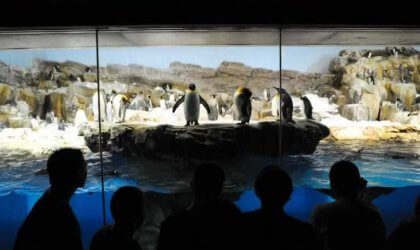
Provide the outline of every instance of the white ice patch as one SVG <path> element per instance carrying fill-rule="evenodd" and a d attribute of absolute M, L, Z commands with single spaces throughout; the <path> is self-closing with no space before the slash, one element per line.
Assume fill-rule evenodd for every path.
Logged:
<path fill-rule="evenodd" d="M 78 136 L 78 132 L 77 128 L 68 124 L 65 130 L 66 131 L 58 130 L 58 124 L 49 124 L 45 126 L 39 126 L 37 130 L 34 130 L 30 128 L 6 128 L 0 131 L 0 150 L 8 150 L 27 151 L 36 156 L 43 156 L 48 155 L 53 151 L 60 148 L 67 147 L 79 148 L 86 152 L 90 151 L 85 144 L 84 138 L 82 136 Z"/>

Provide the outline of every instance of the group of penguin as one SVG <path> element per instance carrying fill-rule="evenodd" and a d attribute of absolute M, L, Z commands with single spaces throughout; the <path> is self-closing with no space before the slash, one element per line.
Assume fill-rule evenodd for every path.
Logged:
<path fill-rule="evenodd" d="M 114 91 L 107 97 L 102 90 L 93 95 L 92 109 L 95 121 L 99 121 L 99 113 L 101 113 L 101 120 L 104 121 L 105 119 L 110 122 L 124 122 L 127 108 L 149 111 L 152 109 L 151 96 L 145 97 L 142 91 L 134 97 L 130 102 L 124 94 L 118 94 Z M 217 99 L 215 94 L 212 94 L 208 103 L 199 93 L 196 89 L 196 84 L 190 83 L 185 93 L 176 101 L 172 107 L 173 114 L 181 104 L 184 103 L 184 114 L 186 122 L 185 126 L 195 125 L 199 125 L 200 105 L 203 105 L 208 114 L 209 120 L 217 120 L 219 112 Z M 238 87 L 235 91 L 232 110 L 234 120 L 240 121 L 241 126 L 250 123 L 252 109 L 252 94 L 251 90 L 245 87 Z M 284 88 L 273 87 L 277 92 L 275 96 L 271 99 L 271 105 L 272 115 L 278 117 L 283 117 L 287 123 L 294 123 L 292 118 L 293 112 L 293 100 Z M 307 119 L 312 119 L 312 107 L 311 103 L 307 97 L 303 96 L 301 98 L 304 104 L 304 112 Z M 264 89 L 264 97 L 265 101 L 270 101 L 270 93 L 269 89 Z"/>
<path fill-rule="evenodd" d="M 198 121 L 200 112 L 200 104 L 203 105 L 209 115 L 214 112 L 209 105 L 196 89 L 196 84 L 190 83 L 184 96 L 177 101 L 173 107 L 172 112 L 174 113 L 181 103 L 184 103 L 184 113 L 186 121 L 186 126 L 195 125 L 199 125 Z M 249 124 L 252 110 L 252 92 L 247 87 L 239 87 L 235 92 L 234 96 L 233 119 L 240 121 L 241 125 Z M 282 88 L 273 87 L 278 92 L 271 101 L 272 103 L 272 112 L 274 116 L 280 117 L 280 111 L 287 122 L 294 123 L 292 118 L 293 110 L 293 104 L 292 99 L 288 93 Z M 307 97 L 303 96 L 301 98 L 304 104 L 304 112 L 307 119 L 312 119 L 312 105 Z M 269 99 L 269 91 L 267 88 L 264 92 L 264 99 Z M 212 100 L 216 100 L 214 95 L 212 95 Z"/>

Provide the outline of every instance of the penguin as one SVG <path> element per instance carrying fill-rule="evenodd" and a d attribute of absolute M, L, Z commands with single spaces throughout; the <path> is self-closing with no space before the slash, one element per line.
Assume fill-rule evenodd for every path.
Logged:
<path fill-rule="evenodd" d="M 125 95 L 119 94 L 118 94 L 113 98 L 112 102 L 113 112 L 113 118 L 115 122 L 120 123 L 118 122 L 123 122 L 125 121 L 126 109 L 128 103 L 128 99 Z"/>
<path fill-rule="evenodd" d="M 112 122 L 113 120 L 113 111 L 112 98 L 111 100 L 112 96 L 110 94 L 107 98 L 106 109 L 106 121 L 108 122 Z"/>
<path fill-rule="evenodd" d="M 161 109 L 166 110 L 167 108 L 167 103 L 165 97 L 164 99 L 164 95 L 161 95 L 160 98 L 160 105 Z"/>
<path fill-rule="evenodd" d="M 148 111 L 147 103 L 146 102 L 143 91 L 140 91 L 138 95 L 137 93 L 136 96 L 131 100 L 130 105 L 130 109 L 146 111 Z"/>
<path fill-rule="evenodd" d="M 217 99 L 215 94 L 212 94 L 208 103 L 210 108 L 209 120 L 217 120 L 218 118 L 219 111 L 219 107 Z"/>
<path fill-rule="evenodd" d="M 368 84 L 373 85 L 375 85 L 375 80 L 373 76 L 371 74 L 368 78 Z"/>
<path fill-rule="evenodd" d="M 235 120 L 240 120 L 242 125 L 249 123 L 251 117 L 252 109 L 251 99 L 252 93 L 248 88 L 242 87 L 238 87 L 234 95 L 234 115 L 233 115 Z"/>
<path fill-rule="evenodd" d="M 47 119 L 47 115 L 52 109 L 52 105 L 51 96 L 49 95 L 45 95 L 44 100 L 42 107 L 41 118 L 42 120 L 46 120 Z"/>
<path fill-rule="evenodd" d="M 356 105 L 357 104 L 361 101 L 361 96 L 356 90 L 353 95 L 353 101 Z"/>
<path fill-rule="evenodd" d="M 85 111 L 82 109 L 78 109 L 76 113 L 75 118 L 73 122 L 74 126 L 77 128 L 79 128 L 80 125 L 88 123 L 88 121 Z"/>
<path fill-rule="evenodd" d="M 174 93 L 172 93 L 169 95 L 169 99 L 167 103 L 168 108 L 172 108 L 175 104 L 177 100 L 176 101 L 176 97 Z"/>
<path fill-rule="evenodd" d="M 301 99 L 303 101 L 304 105 L 304 113 L 306 117 L 306 119 L 310 119 L 313 120 L 312 113 L 313 108 L 310 101 L 306 96 L 302 96 Z"/>
<path fill-rule="evenodd" d="M 152 111 L 153 107 L 152 100 L 152 96 L 150 95 L 148 95 L 146 102 L 147 103 L 148 111 Z"/>
<path fill-rule="evenodd" d="M 85 70 L 86 73 L 91 73 L 92 71 L 90 67 L 86 67 Z"/>
<path fill-rule="evenodd" d="M 74 82 L 75 81 L 79 80 L 72 74 L 69 75 L 69 80 Z"/>
<path fill-rule="evenodd" d="M 396 56 L 397 58 L 399 51 L 397 48 L 398 47 L 393 47 L 392 52 L 392 54 Z"/>
<path fill-rule="evenodd" d="M 210 108 L 208 104 L 199 94 L 196 90 L 196 87 L 194 83 L 189 84 L 189 85 L 185 95 L 178 100 L 173 107 L 172 112 L 173 110 L 173 114 L 179 106 L 180 104 L 184 102 L 184 113 L 186 121 L 186 125 L 185 126 L 193 125 L 193 122 L 195 125 L 199 125 L 198 121 L 200 112 L 200 104 L 202 104 L 206 110 L 209 115 L 210 113 Z"/>
<path fill-rule="evenodd" d="M 52 111 L 49 111 L 46 115 L 46 116 L 45 120 L 47 124 L 55 123 L 56 118 L 55 117 L 54 111 L 50 110 Z"/>
<path fill-rule="evenodd" d="M 263 92 L 264 100 L 267 102 L 269 102 L 271 99 L 270 93 L 270 89 L 269 88 L 265 88 Z"/>
<path fill-rule="evenodd" d="M 404 111 L 404 106 L 401 100 L 397 97 L 395 100 L 395 103 L 397 110 L 402 111 Z"/>
<path fill-rule="evenodd" d="M 170 83 L 163 83 L 162 86 L 161 86 L 164 91 L 167 92 L 172 89 L 172 84 Z"/>
<path fill-rule="evenodd" d="M 372 55 L 372 52 L 370 51 L 369 50 L 367 58 L 370 59 Z"/>
<path fill-rule="evenodd" d="M 285 89 L 276 87 L 272 87 L 274 88 L 279 92 L 280 96 L 281 103 L 280 108 L 281 106 L 281 112 L 286 122 L 295 123 L 292 118 L 293 116 L 293 103 L 292 99 Z"/>
<path fill-rule="evenodd" d="M 280 102 L 281 102 L 280 98 L 280 94 L 278 92 L 273 98 L 271 102 L 271 104 L 272 116 L 276 117 L 280 117 L 280 111 L 281 107 Z"/>
<path fill-rule="evenodd" d="M 58 65 L 54 65 L 53 68 L 54 73 L 59 72 L 61 72 L 60 66 Z"/>
<path fill-rule="evenodd" d="M 97 91 L 96 91 L 92 97 L 92 111 L 94 115 L 94 121 L 99 121 L 99 109 L 100 107 L 100 112 L 101 122 L 104 121 L 106 117 L 105 118 L 106 113 L 105 111 L 106 107 L 106 103 L 105 94 L 103 90 L 100 90 L 99 95 Z M 98 94 L 99 96 L 99 101 L 98 98 Z"/>
<path fill-rule="evenodd" d="M 60 118 L 58 124 L 58 130 L 66 131 L 65 130 L 65 125 L 64 120 Z"/>
<path fill-rule="evenodd" d="M 48 80 L 53 81 L 54 81 L 54 75 L 53 71 L 50 71 L 48 75 Z"/>

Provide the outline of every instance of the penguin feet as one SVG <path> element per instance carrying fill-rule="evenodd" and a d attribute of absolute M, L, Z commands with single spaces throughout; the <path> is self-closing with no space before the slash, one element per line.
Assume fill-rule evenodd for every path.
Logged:
<path fill-rule="evenodd" d="M 198 126 L 199 125 L 198 121 L 193 122 L 196 123 L 194 124 Z"/>
<path fill-rule="evenodd" d="M 190 122 L 188 122 L 183 126 L 187 127 L 190 126 Z"/>

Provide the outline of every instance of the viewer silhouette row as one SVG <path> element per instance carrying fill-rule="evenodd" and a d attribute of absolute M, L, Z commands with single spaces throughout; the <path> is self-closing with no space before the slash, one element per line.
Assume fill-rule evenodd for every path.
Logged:
<path fill-rule="evenodd" d="M 353 163 L 346 161 L 339 161 L 332 166 L 329 174 L 331 190 L 336 201 L 318 206 L 313 212 L 310 224 L 298 220 L 286 214 L 283 207 L 290 200 L 293 189 L 293 182 L 289 175 L 278 166 L 268 166 L 261 171 L 255 181 L 255 192 L 261 203 L 261 208 L 255 211 L 242 214 L 232 202 L 220 199 L 225 179 L 225 173 L 218 165 L 210 164 L 201 165 L 196 168 L 191 185 L 193 196 L 191 205 L 169 217 L 162 223 L 157 248 L 158 250 L 177 249 L 281 249 L 292 250 L 317 249 L 336 250 L 359 249 L 418 249 L 420 230 L 420 197 L 418 197 L 414 218 L 409 222 L 402 223 L 390 236 L 387 243 L 384 223 L 378 210 L 371 204 L 359 198 L 361 191 L 366 187 L 367 181 L 361 177 L 357 168 Z M 80 149 L 62 149 L 53 153 L 48 160 L 47 167 L 51 186 L 36 203 L 19 230 L 14 247 L 15 250 L 26 249 L 82 249 L 80 226 L 69 204 L 71 198 L 78 187 L 83 187 L 87 177 L 86 162 Z M 107 249 L 122 249 L 138 250 L 142 247 L 134 238 L 134 232 L 140 228 L 145 219 L 145 200 L 143 192 L 138 187 L 122 187 L 113 194 L 111 201 L 111 211 L 115 224 L 103 227 L 95 235 L 90 245 L 90 250 Z"/>

